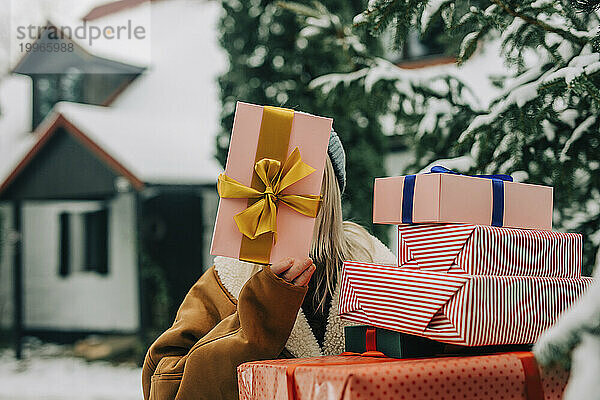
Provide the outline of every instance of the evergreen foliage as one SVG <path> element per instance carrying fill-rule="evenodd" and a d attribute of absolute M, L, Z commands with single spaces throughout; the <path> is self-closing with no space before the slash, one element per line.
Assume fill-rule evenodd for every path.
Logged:
<path fill-rule="evenodd" d="M 598 52 L 598 0 L 505 0 L 471 1 L 433 0 L 370 0 L 368 8 L 354 18 L 353 40 L 360 40 L 363 30 L 380 37 L 392 30 L 396 47 L 401 46 L 404 38 L 414 29 L 425 32 L 441 20 L 445 27 L 444 39 L 455 44 L 457 61 L 460 65 L 478 53 L 478 49 L 493 42 L 500 43 L 502 56 L 506 65 L 507 76 L 490 77 L 501 92 L 489 105 L 481 104 L 468 89 L 468 82 L 451 75 L 431 76 L 423 72 L 404 70 L 366 50 L 355 55 L 355 70 L 322 76 L 313 81 L 312 85 L 321 89 L 332 102 L 344 102 L 343 92 L 351 88 L 362 89 L 364 95 L 385 104 L 383 118 L 389 121 L 393 133 L 400 134 L 416 157 L 406 172 L 415 172 L 437 160 L 452 158 L 459 161 L 458 169 L 466 173 L 510 173 L 522 181 L 555 186 L 555 228 L 584 233 L 584 273 L 592 272 L 594 256 L 600 243 L 600 144 L 598 110 L 600 103 L 600 56 Z"/>
<path fill-rule="evenodd" d="M 600 1 L 594 0 L 573 0 L 573 3 L 574 7 L 583 11 L 590 13 L 599 9 L 600 9 Z"/>
<path fill-rule="evenodd" d="M 347 184 L 344 200 L 344 216 L 360 223 L 368 229 L 372 228 L 372 201 L 373 177 L 384 176 L 384 157 L 388 147 L 377 117 L 383 112 L 385 104 L 379 105 L 375 99 L 365 97 L 359 89 L 339 90 L 343 99 L 330 97 L 309 87 L 312 80 L 331 71 L 350 72 L 356 69 L 355 55 L 368 46 L 371 54 L 380 54 L 379 40 L 369 36 L 365 33 L 359 36 L 350 35 L 352 19 L 366 5 L 360 0 L 337 0 L 328 2 L 327 7 L 307 2 L 290 4 L 282 4 L 266 0 L 241 1 L 237 0 L 223 0 L 224 15 L 220 21 L 221 43 L 229 55 L 230 68 L 220 79 L 222 106 L 222 130 L 217 139 L 217 157 L 224 165 L 226 158 L 236 101 L 244 101 L 263 105 L 276 105 L 334 118 L 334 127 L 341 137 L 347 153 Z M 309 23 L 304 29 L 300 26 L 296 12 L 304 12 L 303 21 Z M 383 228 L 377 227 L 376 232 L 382 237 Z M 337 48 L 335 52 L 329 51 L 333 47 Z"/>
<path fill-rule="evenodd" d="M 3 210 L 0 209 L 0 260 L 2 260 L 3 255 L 2 253 L 4 249 L 5 243 L 5 239 L 6 235 L 5 230 L 5 222 L 4 217 Z"/>

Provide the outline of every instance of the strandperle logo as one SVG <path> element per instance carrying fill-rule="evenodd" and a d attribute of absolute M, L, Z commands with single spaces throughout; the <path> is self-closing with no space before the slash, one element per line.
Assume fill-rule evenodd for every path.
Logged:
<path fill-rule="evenodd" d="M 80 25 L 72 26 L 36 25 L 16 26 L 16 36 L 17 40 L 22 41 L 36 40 L 44 35 L 51 40 L 62 40 L 66 39 L 70 40 L 75 39 L 82 41 L 86 41 L 91 47 L 96 40 L 142 40 L 146 39 L 147 33 L 145 26 L 135 24 L 129 19 L 126 24 L 118 25 L 101 25 L 91 24 L 84 20 Z M 21 42 L 22 47 L 24 42 Z"/>

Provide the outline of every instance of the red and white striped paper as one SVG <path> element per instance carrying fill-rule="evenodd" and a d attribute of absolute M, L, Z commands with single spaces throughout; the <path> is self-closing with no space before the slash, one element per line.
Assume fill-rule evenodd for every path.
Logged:
<path fill-rule="evenodd" d="M 525 276 L 494 276 L 440 273 L 400 267 L 348 261 L 344 263 L 339 310 L 340 317 L 352 321 L 421 336 L 444 342 L 470 346 L 512 344 L 533 344 L 540 333 L 551 326 L 562 312 L 572 305 L 593 282 L 592 278 L 539 277 Z"/>
<path fill-rule="evenodd" d="M 582 252 L 582 238 L 581 234 L 533 230 L 526 230 L 476 225 L 454 224 L 420 224 L 398 226 L 398 265 L 407 268 L 417 268 L 421 270 L 435 272 L 463 273 L 474 275 L 524 276 L 566 277 L 575 278 L 580 277 Z"/>

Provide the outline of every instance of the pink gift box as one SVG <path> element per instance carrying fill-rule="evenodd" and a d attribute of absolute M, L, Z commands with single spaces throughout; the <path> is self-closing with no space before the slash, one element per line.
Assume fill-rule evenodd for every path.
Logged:
<path fill-rule="evenodd" d="M 305 113 L 294 112 L 287 154 L 289 156 L 295 148 L 299 149 L 302 161 L 317 170 L 286 189 L 282 193 L 309 195 L 320 195 L 329 138 L 333 119 L 310 115 Z M 262 106 L 238 102 L 236 109 L 225 174 L 246 186 L 250 186 L 254 172 L 256 152 L 260 134 L 263 111 Z M 270 254 L 271 261 L 286 257 L 304 258 L 308 255 L 312 238 L 315 219 L 298 213 L 284 204 L 279 204 L 277 210 L 277 241 L 272 247 Z M 243 236 L 234 220 L 234 216 L 248 208 L 248 199 L 220 198 L 210 254 L 238 258 Z"/>
<path fill-rule="evenodd" d="M 412 223 L 462 223 L 482 225 L 492 225 L 493 201 L 493 193 L 492 180 L 483 178 L 447 173 L 429 173 L 415 175 L 414 196 L 412 203 Z M 552 230 L 553 187 L 511 182 L 503 182 L 503 213 L 502 226 L 507 227 L 546 230 Z M 373 222 L 385 224 L 403 224 L 403 197 L 406 176 L 375 179 L 374 194 Z"/>
<path fill-rule="evenodd" d="M 413 267 L 423 271 L 458 273 L 477 275 L 530 276 L 563 277 L 577 278 L 581 276 L 582 238 L 581 234 L 549 231 L 502 228 L 480 225 L 451 224 L 398 225 L 398 265 L 405 267 Z"/>
<path fill-rule="evenodd" d="M 592 278 L 577 278 L 470 275 L 462 273 L 440 273 L 390 265 L 381 265 L 348 261 L 344 263 L 339 310 L 340 316 L 345 319 L 373 326 L 425 337 L 442 342 L 471 346 L 514 344 L 530 344 L 535 342 L 538 336 L 555 322 L 559 315 L 573 304 L 593 282 Z"/>

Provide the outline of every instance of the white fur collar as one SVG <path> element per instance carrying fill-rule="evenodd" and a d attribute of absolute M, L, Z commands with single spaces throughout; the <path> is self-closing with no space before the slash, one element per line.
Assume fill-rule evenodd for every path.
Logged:
<path fill-rule="evenodd" d="M 340 288 L 338 284 L 334 292 L 328 317 L 323 349 L 319 345 L 301 308 L 300 309 L 293 328 L 285 347 L 294 356 L 299 358 L 341 354 L 344 350 L 344 327 L 354 324 L 340 318 L 337 313 L 339 301 Z M 223 285 L 236 300 L 242 288 L 248 279 L 262 269 L 260 265 L 245 262 L 235 259 L 223 257 L 216 257 L 214 261 L 215 269 Z M 390 250 L 377 239 L 371 236 L 373 249 L 373 262 L 384 264 L 395 263 L 396 258 Z M 355 260 L 359 262 L 368 260 Z"/>

